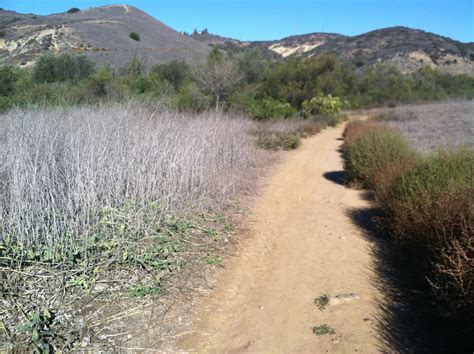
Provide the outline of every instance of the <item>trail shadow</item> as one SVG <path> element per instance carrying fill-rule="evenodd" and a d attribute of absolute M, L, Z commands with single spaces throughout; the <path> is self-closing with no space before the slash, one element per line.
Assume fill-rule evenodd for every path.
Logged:
<path fill-rule="evenodd" d="M 403 353 L 473 353 L 474 340 L 472 336 L 473 324 L 460 321 L 447 320 L 439 316 L 436 308 L 432 300 L 426 279 L 423 277 L 420 263 L 408 256 L 406 251 L 389 238 L 382 230 L 377 230 L 375 221 L 380 212 L 373 208 L 348 210 L 347 214 L 362 231 L 371 244 L 371 250 L 374 260 L 372 266 L 375 275 L 373 282 L 378 289 L 383 295 L 383 299 L 378 299 L 379 317 L 375 321 L 379 338 L 391 351 Z M 385 347 L 380 350 L 385 351 Z"/>
<path fill-rule="evenodd" d="M 332 171 L 324 173 L 323 176 L 328 180 L 340 185 L 344 185 L 345 183 L 345 172 L 341 170 L 342 171 Z"/>
<path fill-rule="evenodd" d="M 336 171 L 324 172 L 323 177 L 330 181 L 340 185 L 346 185 L 350 187 L 355 187 L 348 183 L 346 176 L 346 172 L 343 170 L 338 170 L 340 171 Z M 365 189 L 360 191 L 360 197 L 365 200 L 370 201 L 374 201 L 375 197 L 373 192 Z"/>

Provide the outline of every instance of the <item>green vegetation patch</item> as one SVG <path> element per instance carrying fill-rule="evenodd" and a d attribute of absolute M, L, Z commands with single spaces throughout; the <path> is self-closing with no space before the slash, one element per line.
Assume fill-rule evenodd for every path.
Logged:
<path fill-rule="evenodd" d="M 139 41 L 141 40 L 140 35 L 136 32 L 131 32 L 129 35 L 130 38 L 135 41 Z"/>
<path fill-rule="evenodd" d="M 327 335 L 333 335 L 336 333 L 334 329 L 326 324 L 322 324 L 324 325 L 316 326 L 312 327 L 312 333 L 318 336 Z"/>

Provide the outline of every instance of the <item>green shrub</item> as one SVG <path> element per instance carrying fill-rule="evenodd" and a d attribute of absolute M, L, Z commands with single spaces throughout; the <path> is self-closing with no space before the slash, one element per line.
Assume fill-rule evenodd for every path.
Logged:
<path fill-rule="evenodd" d="M 393 224 L 398 238 L 415 237 L 422 243 L 428 241 L 424 238 L 431 236 L 424 231 L 436 227 L 436 214 L 430 220 L 426 220 L 426 216 L 432 213 L 440 207 L 439 200 L 449 197 L 462 196 L 474 188 L 474 151 L 466 148 L 462 148 L 456 151 L 441 151 L 427 157 L 411 169 L 402 173 L 393 189 L 390 198 L 387 202 L 393 215 Z M 447 210 L 447 212 L 455 212 L 455 210 Z"/>
<path fill-rule="evenodd" d="M 210 108 L 211 104 L 211 99 L 207 96 L 202 93 L 192 82 L 182 87 L 175 98 L 174 107 L 181 111 L 201 112 L 205 110 Z"/>
<path fill-rule="evenodd" d="M 141 40 L 140 35 L 136 32 L 131 32 L 129 35 L 129 36 L 132 40 L 139 41 Z"/>
<path fill-rule="evenodd" d="M 296 115 L 297 111 L 288 103 L 284 103 L 274 99 L 270 98 L 265 98 L 263 99 L 254 99 L 249 102 L 248 108 L 252 116 L 256 119 L 261 120 L 279 118 L 288 118 Z"/>
<path fill-rule="evenodd" d="M 113 70 L 109 68 L 105 67 L 96 71 L 87 81 L 87 86 L 88 90 L 92 96 L 100 97 L 104 97 L 108 95 L 115 76 Z"/>
<path fill-rule="evenodd" d="M 384 175 L 380 176 L 380 172 L 389 167 L 391 171 L 404 169 L 413 164 L 418 158 L 417 153 L 409 147 L 407 143 L 400 133 L 394 129 L 382 126 L 372 125 L 368 125 L 366 130 L 358 136 L 354 138 L 350 144 L 345 144 L 343 152 L 344 165 L 347 175 L 348 181 L 359 183 L 362 187 L 375 188 L 381 184 L 385 185 L 392 182 L 392 179 L 384 181 Z"/>
<path fill-rule="evenodd" d="M 325 96 L 318 96 L 313 98 L 309 100 L 305 100 L 302 104 L 303 111 L 306 116 L 318 115 L 335 114 L 340 112 L 343 106 L 342 100 L 338 97 L 333 97 L 330 95 Z"/>
<path fill-rule="evenodd" d="M 161 79 L 165 80 L 172 84 L 175 90 L 178 91 L 186 82 L 190 80 L 191 74 L 190 66 L 186 63 L 181 61 L 174 60 L 169 63 L 157 65 L 153 69 L 151 75 L 157 75 Z"/>
<path fill-rule="evenodd" d="M 382 213 L 378 220 L 380 225 L 405 247 L 405 255 L 418 261 L 420 270 L 425 276 L 430 284 L 441 314 L 452 318 L 457 317 L 473 320 L 474 306 L 474 150 L 466 148 L 450 151 L 441 151 L 423 158 L 409 148 L 401 135 L 395 130 L 375 123 L 351 122 L 347 127 L 344 134 L 343 156 L 348 177 L 375 191 L 377 205 Z"/>
<path fill-rule="evenodd" d="M 32 77 L 35 82 L 44 82 L 48 83 L 66 81 L 76 81 L 84 79 L 90 76 L 94 71 L 94 64 L 91 60 L 84 56 L 75 56 L 67 53 L 59 55 L 47 54 L 40 57 L 33 67 Z"/>
<path fill-rule="evenodd" d="M 0 66 L 0 96 L 12 96 L 15 92 L 16 86 L 16 82 L 18 78 L 17 72 L 13 66 L 9 65 Z"/>
<path fill-rule="evenodd" d="M 444 315 L 473 317 L 474 309 L 474 150 L 465 148 L 455 151 L 438 152 L 428 157 L 408 171 L 402 172 L 388 197 L 384 200 L 382 206 L 385 212 L 384 223 L 389 226 L 394 237 L 404 245 L 427 266 L 427 276 Z"/>
<path fill-rule="evenodd" d="M 12 107 L 13 107 L 14 103 L 13 99 L 11 97 L 1 96 L 0 97 L 0 112 L 6 111 L 7 110 Z"/>

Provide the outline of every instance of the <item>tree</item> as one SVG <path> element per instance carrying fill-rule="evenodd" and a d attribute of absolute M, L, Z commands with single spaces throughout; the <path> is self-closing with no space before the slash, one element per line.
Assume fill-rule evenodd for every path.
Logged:
<path fill-rule="evenodd" d="M 70 81 L 76 81 L 84 79 L 90 76 L 94 71 L 94 64 L 91 60 L 84 56 L 76 56 L 65 53 L 57 56 L 48 53 L 40 57 L 33 67 L 33 71 L 32 73 L 34 81 L 39 82 L 45 82 L 49 83 L 53 82 Z"/>
<path fill-rule="evenodd" d="M 207 61 L 193 69 L 193 76 L 198 87 L 205 93 L 213 95 L 216 110 L 219 110 L 221 100 L 232 92 L 232 89 L 242 80 L 243 76 L 236 61 L 222 54 L 216 47 L 210 54 Z"/>
<path fill-rule="evenodd" d="M 0 66 L 0 96 L 12 96 L 15 92 L 16 87 L 16 83 L 18 76 L 16 72 L 14 67 L 10 65 Z"/>
<path fill-rule="evenodd" d="M 177 92 L 188 79 L 189 79 L 190 71 L 189 65 L 181 61 L 174 60 L 166 64 L 160 64 L 154 67 L 152 71 L 153 73 L 157 74 L 160 78 L 165 80 L 172 84 L 175 90 Z"/>

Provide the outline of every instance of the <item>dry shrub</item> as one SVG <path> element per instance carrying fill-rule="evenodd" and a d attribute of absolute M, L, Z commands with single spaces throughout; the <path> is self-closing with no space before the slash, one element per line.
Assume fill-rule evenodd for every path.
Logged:
<path fill-rule="evenodd" d="M 356 138 L 360 135 L 365 132 L 369 129 L 372 129 L 381 125 L 374 122 L 366 122 L 359 120 L 355 120 L 350 122 L 346 125 L 346 126 L 343 133 L 344 143 L 345 145 L 349 145 Z"/>
<path fill-rule="evenodd" d="M 391 128 L 360 122 L 354 122 L 349 124 L 345 132 L 345 141 L 343 153 L 347 173 L 350 178 L 375 191 L 376 200 L 383 213 L 379 221 L 383 229 L 387 229 L 407 250 L 407 256 L 420 260 L 420 267 L 429 281 L 441 312 L 444 316 L 473 319 L 474 309 L 474 150 L 466 148 L 438 152 L 429 156 L 421 157 L 409 147 L 399 132 Z"/>
<path fill-rule="evenodd" d="M 265 153 L 257 148 L 249 131 L 255 128 L 255 123 L 243 117 L 209 113 L 191 115 L 168 111 L 154 111 L 149 107 L 133 104 L 96 107 L 14 110 L 0 116 L 0 277 L 2 324 L 0 343 L 15 352 L 77 351 L 78 346 L 122 340 L 116 333 L 135 333 L 140 329 L 140 313 L 153 303 L 149 297 L 162 296 L 172 297 L 182 291 L 179 278 L 183 273 L 199 267 L 203 255 L 223 245 L 228 234 L 226 222 L 212 219 L 212 210 L 220 210 L 241 192 L 246 189 L 253 170 L 264 162 Z M 139 319 L 129 322 L 124 319 L 136 314 Z"/>
<path fill-rule="evenodd" d="M 2 180 L 0 187 L 0 229 L 26 247 L 40 243 L 52 249 L 67 244 L 69 239 L 81 238 L 89 235 L 90 210 L 102 207 L 118 207 L 130 201 L 136 203 L 157 202 L 168 210 L 181 209 L 192 205 L 206 207 L 225 203 L 245 187 L 245 173 L 258 166 L 260 152 L 254 147 L 253 138 L 247 133 L 255 124 L 249 120 L 208 113 L 196 116 L 164 111 L 153 112 L 142 106 L 115 106 L 96 108 L 49 109 L 45 110 L 12 110 L 4 116 L 4 141 L 0 140 L 0 173 Z"/>
<path fill-rule="evenodd" d="M 426 158 L 412 169 L 401 174 L 389 197 L 384 200 L 384 205 L 387 215 L 385 222 L 389 224 L 394 236 L 417 256 L 421 256 L 429 263 L 427 276 L 430 280 L 435 294 L 442 304 L 444 313 L 465 315 L 474 305 L 474 193 L 474 150 L 461 149 L 456 151 L 439 152 Z"/>
<path fill-rule="evenodd" d="M 258 128 L 253 131 L 253 133 L 256 137 L 257 146 L 264 149 L 273 150 L 290 150 L 295 149 L 299 146 L 301 138 L 306 138 L 320 132 L 323 126 L 321 123 L 310 120 L 295 119 L 293 120 L 282 120 L 277 122 L 263 123 L 259 124 Z"/>
<path fill-rule="evenodd" d="M 410 145 L 421 152 L 426 153 L 442 148 L 444 149 L 467 145 L 474 147 L 474 100 L 469 101 L 456 101 L 408 106 L 401 106 L 392 111 L 385 114 L 381 119 L 386 125 L 399 129 Z"/>

